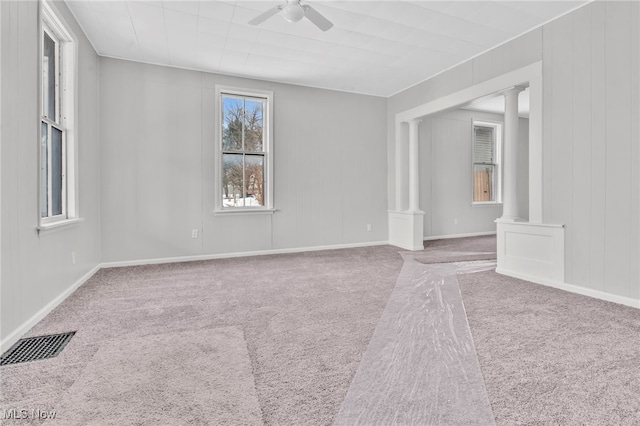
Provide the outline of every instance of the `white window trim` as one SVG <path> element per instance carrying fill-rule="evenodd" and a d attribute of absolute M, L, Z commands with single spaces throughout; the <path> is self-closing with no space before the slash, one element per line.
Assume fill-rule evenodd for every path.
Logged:
<path fill-rule="evenodd" d="M 58 41 L 59 55 L 59 67 L 61 78 L 58 83 L 58 110 L 59 118 L 57 127 L 62 127 L 63 133 L 63 162 L 62 215 L 41 218 L 40 192 L 38 196 L 38 232 L 48 229 L 58 228 L 79 223 L 78 200 L 78 186 L 77 171 L 78 167 L 77 150 L 77 123 L 75 119 L 77 108 L 77 80 L 78 47 L 77 38 L 61 15 L 55 10 L 55 6 L 47 1 L 43 1 L 40 8 L 39 33 L 39 46 L 38 77 L 42 79 L 42 60 L 43 44 L 42 35 L 45 30 Z M 41 124 L 42 120 L 50 122 L 42 117 L 43 103 L 42 85 L 41 81 L 38 85 L 39 110 L 38 117 L 38 145 L 41 141 Z M 40 174 L 40 164 L 43 159 L 38 154 L 38 174 Z"/>
<path fill-rule="evenodd" d="M 504 123 L 499 121 L 483 120 L 471 119 L 471 167 L 471 202 L 472 206 L 493 206 L 502 205 L 502 175 L 503 177 L 502 169 L 503 141 Z M 475 148 L 475 138 L 474 127 L 476 125 L 496 128 L 495 134 L 496 136 L 496 176 L 496 197 L 495 201 L 484 201 L 478 202 L 473 200 L 474 176 L 474 170 L 475 160 L 474 156 Z"/>
<path fill-rule="evenodd" d="M 215 200 L 214 215 L 255 214 L 271 214 L 275 211 L 273 203 L 273 190 L 274 186 L 273 171 L 273 92 L 264 90 L 240 88 L 220 85 L 215 85 L 215 105 L 214 109 L 215 119 L 215 188 L 214 192 Z M 265 164 L 266 194 L 264 206 L 256 207 L 251 206 L 239 207 L 223 207 L 222 199 L 222 103 L 222 94 L 262 98 L 267 100 L 267 105 L 263 114 L 264 133 L 266 137 L 264 142 Z"/>

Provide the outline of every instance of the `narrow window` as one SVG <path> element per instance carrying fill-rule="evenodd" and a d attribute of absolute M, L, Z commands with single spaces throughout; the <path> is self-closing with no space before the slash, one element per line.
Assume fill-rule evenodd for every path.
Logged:
<path fill-rule="evenodd" d="M 473 125 L 473 203 L 499 203 L 501 198 L 500 171 L 499 165 L 500 161 L 501 129 L 501 125 L 496 123 L 474 122 Z"/>
<path fill-rule="evenodd" d="M 227 90 L 219 90 L 220 126 L 219 127 L 221 174 L 219 207 L 223 210 L 271 209 L 271 193 L 270 122 L 271 94 L 250 93 Z"/>
<path fill-rule="evenodd" d="M 74 217 L 73 206 L 74 192 L 70 172 L 71 156 L 69 129 L 73 122 L 74 111 L 72 78 L 75 67 L 75 53 L 71 36 L 66 27 L 47 3 L 43 1 L 42 6 L 41 56 L 41 114 L 39 151 L 40 157 L 39 177 L 40 187 L 40 216 L 42 225 Z"/>

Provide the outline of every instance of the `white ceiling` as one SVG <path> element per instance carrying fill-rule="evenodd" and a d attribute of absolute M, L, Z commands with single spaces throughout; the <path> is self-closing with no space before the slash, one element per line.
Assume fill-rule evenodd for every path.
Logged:
<path fill-rule="evenodd" d="M 377 1 L 313 1 L 308 3 L 335 24 L 325 33 L 305 19 L 297 23 L 288 23 L 278 14 L 259 26 L 247 25 L 248 20 L 285 1 L 218 1 L 66 0 L 67 4 L 99 55 L 137 61 L 309 86 L 384 96 L 389 96 L 420 82 L 582 5 L 585 1 Z"/>

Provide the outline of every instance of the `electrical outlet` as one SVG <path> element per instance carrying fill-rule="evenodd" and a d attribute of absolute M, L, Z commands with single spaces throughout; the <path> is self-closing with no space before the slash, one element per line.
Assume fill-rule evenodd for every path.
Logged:
<path fill-rule="evenodd" d="M 371 224 L 367 224 L 367 231 L 370 232 L 371 232 L 372 228 L 372 225 Z"/>
<path fill-rule="evenodd" d="M 197 239 L 198 237 L 198 229 L 193 229 L 192 232 L 192 237 L 193 239 Z"/>
<path fill-rule="evenodd" d="M 76 254 L 75 252 L 71 252 L 71 254 L 72 264 L 76 264 Z"/>
<path fill-rule="evenodd" d="M 453 221 L 454 225 L 457 225 L 458 224 L 458 220 L 456 217 Z"/>

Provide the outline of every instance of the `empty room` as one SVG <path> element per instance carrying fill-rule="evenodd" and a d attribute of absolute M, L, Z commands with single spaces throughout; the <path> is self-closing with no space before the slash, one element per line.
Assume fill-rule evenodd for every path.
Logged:
<path fill-rule="evenodd" d="M 640 18 L 639 1 L 151 0 L 0 0 L 0 424 L 125 425 L 640 425 Z"/>

